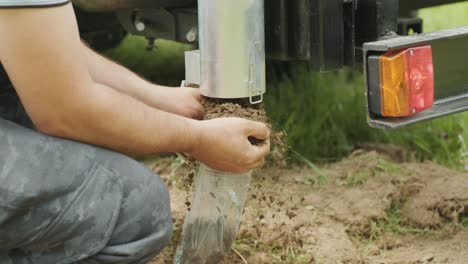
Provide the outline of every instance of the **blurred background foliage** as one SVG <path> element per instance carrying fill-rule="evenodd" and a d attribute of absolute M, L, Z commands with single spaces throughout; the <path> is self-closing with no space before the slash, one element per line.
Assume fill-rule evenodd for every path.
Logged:
<path fill-rule="evenodd" d="M 382 130 L 370 128 L 367 124 L 366 118 L 363 76 L 359 69 L 348 69 L 321 74 L 308 72 L 305 65 L 294 65 L 286 72 L 268 70 L 268 90 L 265 100 L 265 105 L 274 125 L 288 134 L 287 140 L 293 150 L 313 162 L 326 162 L 338 160 L 347 155 L 361 144 L 392 144 L 400 146 L 404 151 L 406 159 L 419 161 L 430 160 L 461 170 L 468 170 L 468 113 L 459 114 L 395 130 Z M 151 52 L 145 51 L 146 39 L 128 36 L 117 48 L 107 52 L 109 56 L 147 78 L 159 84 L 178 86 L 184 77 L 184 59 L 183 52 L 194 47 L 158 39 L 156 50 Z M 419 14 L 424 20 L 425 31 L 431 31 L 468 24 L 468 2 L 420 10 Z"/>

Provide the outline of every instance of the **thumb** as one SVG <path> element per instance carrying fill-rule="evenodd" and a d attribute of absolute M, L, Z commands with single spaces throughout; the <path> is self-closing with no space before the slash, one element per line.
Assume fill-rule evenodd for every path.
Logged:
<path fill-rule="evenodd" d="M 259 122 L 249 121 L 247 124 L 247 128 L 246 130 L 247 136 L 257 138 L 255 139 L 263 140 L 267 140 L 270 136 L 270 131 L 266 124 Z"/>

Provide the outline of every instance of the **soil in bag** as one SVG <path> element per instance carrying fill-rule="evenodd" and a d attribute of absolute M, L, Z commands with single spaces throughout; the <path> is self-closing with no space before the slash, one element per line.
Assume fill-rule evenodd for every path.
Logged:
<path fill-rule="evenodd" d="M 174 263 L 179 264 L 208 264 L 220 263 L 229 252 L 236 238 L 250 182 L 251 173 L 234 175 L 219 173 L 201 165 L 196 181 L 190 211 L 187 215 L 184 224 L 184 228 L 180 244 L 177 251 Z M 238 117 L 268 123 L 266 114 L 262 105 L 252 105 L 242 100 L 223 100 L 204 98 L 205 119 L 211 119 L 223 117 Z M 263 143 L 252 138 L 252 144 L 259 144 Z"/>

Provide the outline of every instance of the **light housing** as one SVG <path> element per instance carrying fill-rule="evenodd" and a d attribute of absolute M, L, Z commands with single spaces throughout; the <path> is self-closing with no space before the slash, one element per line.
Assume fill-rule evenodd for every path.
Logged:
<path fill-rule="evenodd" d="M 434 102 L 434 69 L 433 64 L 432 49 L 430 45 L 420 46 L 386 52 L 379 57 L 380 81 L 380 103 L 381 107 L 380 111 L 380 115 L 386 117 L 407 117 L 432 107 Z"/>

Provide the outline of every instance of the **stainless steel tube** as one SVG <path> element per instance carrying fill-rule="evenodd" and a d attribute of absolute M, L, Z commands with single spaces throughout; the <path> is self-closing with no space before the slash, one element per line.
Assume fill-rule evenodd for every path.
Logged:
<path fill-rule="evenodd" d="M 237 98 L 250 98 L 252 103 L 259 102 L 266 91 L 265 66 L 264 12 L 264 0 L 198 0 L 199 32 L 200 63 L 201 77 L 201 93 L 208 97 L 228 99 Z M 252 99 L 260 96 L 260 100 Z"/>

